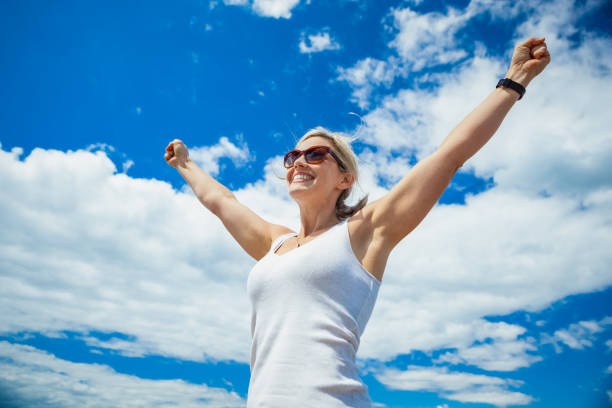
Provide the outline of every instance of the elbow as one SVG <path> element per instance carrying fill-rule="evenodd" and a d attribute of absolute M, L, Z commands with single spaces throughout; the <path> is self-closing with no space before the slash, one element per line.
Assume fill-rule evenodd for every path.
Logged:
<path fill-rule="evenodd" d="M 464 162 L 465 161 L 459 161 L 461 162 L 456 162 L 455 165 L 453 174 L 456 174 L 459 169 L 463 166 Z"/>
<path fill-rule="evenodd" d="M 453 175 L 463 166 L 467 158 L 462 155 L 458 152 L 450 149 L 444 149 L 441 145 L 438 150 L 439 154 L 443 155 L 443 162 L 450 166 Z"/>
<path fill-rule="evenodd" d="M 463 166 L 465 162 L 468 158 L 458 152 L 449 152 L 448 157 L 449 162 L 452 163 L 453 169 L 453 173 L 455 173 Z"/>

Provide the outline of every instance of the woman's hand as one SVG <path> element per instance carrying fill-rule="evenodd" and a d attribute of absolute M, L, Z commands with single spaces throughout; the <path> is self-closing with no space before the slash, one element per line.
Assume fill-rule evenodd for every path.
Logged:
<path fill-rule="evenodd" d="M 526 87 L 533 78 L 543 71 L 550 61 L 550 55 L 546 47 L 545 38 L 536 39 L 538 38 L 531 37 L 523 43 L 516 46 L 513 55 L 508 72 L 505 77 L 517 82 Z"/>
<path fill-rule="evenodd" d="M 166 162 L 171 166 L 176 168 L 180 164 L 186 163 L 189 158 L 188 154 L 188 150 L 184 143 L 180 139 L 175 139 L 166 147 L 165 158 Z"/>

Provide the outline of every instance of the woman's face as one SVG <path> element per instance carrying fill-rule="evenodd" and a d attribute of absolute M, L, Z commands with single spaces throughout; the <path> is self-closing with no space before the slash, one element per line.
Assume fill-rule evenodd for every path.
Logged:
<path fill-rule="evenodd" d="M 295 199 L 306 197 L 331 197 L 333 193 L 337 191 L 339 196 L 339 191 L 348 188 L 346 184 L 346 173 L 342 173 L 337 162 L 330 154 L 326 154 L 323 161 L 317 164 L 313 164 L 307 163 L 303 154 L 299 157 L 291 168 L 287 169 L 287 180 L 290 195 Z M 331 143 L 327 138 L 316 136 L 308 139 L 299 144 L 296 148 L 300 150 L 304 150 L 313 146 L 327 146 L 334 149 Z"/>

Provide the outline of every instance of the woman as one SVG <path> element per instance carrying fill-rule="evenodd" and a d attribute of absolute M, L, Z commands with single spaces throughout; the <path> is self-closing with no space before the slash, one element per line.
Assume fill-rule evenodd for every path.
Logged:
<path fill-rule="evenodd" d="M 246 252 L 258 261 L 248 276 L 247 288 L 252 306 L 251 376 L 247 407 L 370 407 L 371 403 L 365 386 L 359 377 L 355 362 L 359 341 L 373 308 L 389 254 L 396 245 L 417 226 L 435 204 L 459 168 L 491 138 L 514 103 L 521 98 L 528 83 L 543 70 L 550 60 L 544 39 L 531 38 L 515 48 L 508 73 L 488 97 L 455 128 L 434 153 L 419 162 L 384 197 L 367 205 L 364 198 L 354 207 L 343 204 L 357 177 L 356 158 L 350 147 L 340 136 L 319 127 L 308 132 L 285 157 L 289 193 L 300 208 L 301 228 L 297 233 L 286 227 L 267 222 L 237 201 L 233 193 L 199 169 L 189 158 L 187 148 L 180 140 L 174 140 L 166 148 L 165 158 L 169 165 L 175 167 L 189 184 L 200 201 L 217 216 Z"/>

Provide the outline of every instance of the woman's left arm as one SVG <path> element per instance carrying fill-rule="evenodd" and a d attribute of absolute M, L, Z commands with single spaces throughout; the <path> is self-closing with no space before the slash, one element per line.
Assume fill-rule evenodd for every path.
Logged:
<path fill-rule="evenodd" d="M 418 225 L 435 204 L 449 184 L 457 170 L 491 138 L 511 108 L 519 97 L 519 93 L 511 89 L 501 87 L 496 89 L 461 122 L 450 133 L 434 153 L 417 163 L 388 194 L 364 208 L 373 229 L 380 232 L 387 245 L 394 246 Z M 505 77 L 526 87 L 532 79 L 540 73 L 551 60 L 544 39 L 531 38 L 515 48 L 509 70 Z"/>
<path fill-rule="evenodd" d="M 509 88 L 500 87 L 495 90 L 451 132 L 438 148 L 446 150 L 460 167 L 482 147 L 486 144 L 496 131 L 507 114 L 519 97 L 519 93 Z M 530 81 L 541 72 L 550 61 L 550 57 L 544 39 L 531 38 L 523 43 L 516 46 L 508 72 L 505 77 L 514 81 L 526 88 Z"/>

